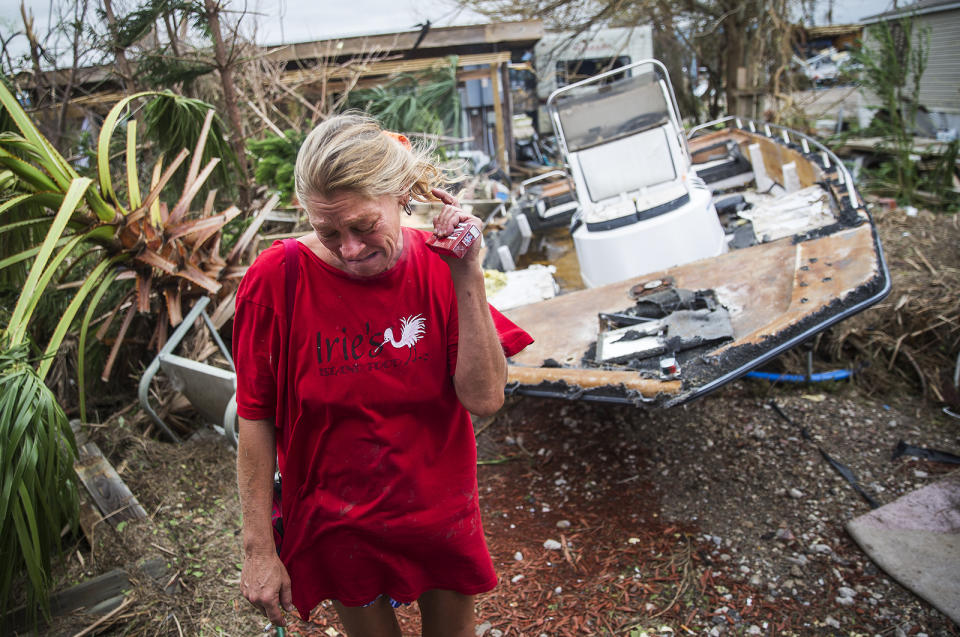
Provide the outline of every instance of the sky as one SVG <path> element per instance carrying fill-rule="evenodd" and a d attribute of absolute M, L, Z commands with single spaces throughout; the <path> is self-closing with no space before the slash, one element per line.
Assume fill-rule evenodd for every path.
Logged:
<path fill-rule="evenodd" d="M 486 20 L 481 15 L 460 9 L 450 0 L 247 0 L 249 10 L 256 14 L 256 39 L 261 44 L 292 43 L 345 36 L 395 32 L 415 29 L 418 24 L 428 20 L 435 26 L 482 23 Z M 855 22 L 861 18 L 887 10 L 892 5 L 892 0 L 834 0 L 833 22 L 837 24 Z M 19 12 L 20 0 L 0 0 L 0 33 L 5 39 L 14 31 L 22 28 Z M 26 6 L 35 15 L 36 31 L 42 33 L 53 3 L 60 0 L 25 0 Z M 819 0 L 815 24 L 825 24 L 825 11 L 828 0 Z M 229 0 L 230 7 L 244 6 L 242 0 Z M 132 0 L 114 0 L 114 5 L 132 4 Z M 24 38 L 18 37 L 11 43 L 12 47 Z M 91 0 L 91 6 L 100 4 L 95 0 Z"/>
<path fill-rule="evenodd" d="M 260 0 L 257 40 L 263 44 L 294 43 L 334 37 L 395 32 L 415 29 L 417 25 L 429 20 L 433 26 L 448 26 L 456 24 L 475 24 L 487 21 L 482 15 L 462 9 L 448 0 L 281 0 L 274 2 Z"/>
<path fill-rule="evenodd" d="M 433 26 L 447 26 L 455 24 L 473 24 L 485 22 L 484 16 L 458 7 L 450 0 L 349 0 L 345 1 L 318 0 L 281 0 L 274 2 L 260 1 L 258 24 L 258 41 L 263 44 L 292 43 L 343 36 L 383 33 L 413 29 L 428 18 Z M 864 17 L 885 11 L 892 7 L 892 0 L 833 0 L 833 24 L 841 24 L 855 22 Z M 815 24 L 826 24 L 827 0 L 820 0 L 815 15 Z"/>

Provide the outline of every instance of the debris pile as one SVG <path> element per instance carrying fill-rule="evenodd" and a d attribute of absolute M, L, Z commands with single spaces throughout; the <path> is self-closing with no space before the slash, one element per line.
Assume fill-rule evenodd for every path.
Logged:
<path fill-rule="evenodd" d="M 864 387 L 882 393 L 904 382 L 932 400 L 946 404 L 956 412 L 960 407 L 960 396 L 951 392 L 953 372 L 960 347 L 960 255 L 956 247 L 960 242 L 960 215 L 936 214 L 924 211 L 910 217 L 903 209 L 874 206 L 873 212 L 892 275 L 893 288 L 886 300 L 860 315 L 839 325 L 821 339 L 818 351 L 836 361 L 855 359 L 868 364 L 860 373 Z"/>

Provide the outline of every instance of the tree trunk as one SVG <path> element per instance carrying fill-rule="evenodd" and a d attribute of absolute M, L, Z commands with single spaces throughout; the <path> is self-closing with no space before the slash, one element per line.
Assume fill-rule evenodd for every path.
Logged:
<path fill-rule="evenodd" d="M 116 19 L 112 7 L 112 0 L 102 0 L 105 14 L 107 19 L 108 29 L 114 42 L 114 46 L 113 51 L 115 59 L 116 68 L 120 77 L 122 87 L 127 92 L 133 91 L 134 84 L 132 68 L 125 55 L 125 49 L 117 44 L 117 36 Z"/>
<path fill-rule="evenodd" d="M 167 31 L 171 49 L 175 57 L 180 58 L 181 54 L 179 47 L 177 31 L 174 26 L 170 12 L 164 12 L 163 17 L 164 23 Z"/>
<path fill-rule="evenodd" d="M 698 68 L 703 62 L 699 53 L 678 29 L 671 5 L 662 0 L 658 4 L 657 11 L 652 14 L 651 19 L 654 32 L 654 55 L 665 64 L 672 82 L 681 116 L 690 119 L 696 124 L 700 123 L 705 110 L 694 93 L 695 86 L 692 79 L 698 72 Z"/>
<path fill-rule="evenodd" d="M 241 207 L 245 209 L 249 208 L 250 200 L 248 166 L 245 154 L 243 124 L 237 104 L 236 88 L 233 76 L 233 61 L 229 59 L 224 43 L 219 20 L 219 14 L 220 8 L 216 0 L 204 0 L 204 4 L 207 20 L 214 46 L 215 61 L 220 77 L 223 90 L 224 103 L 232 129 L 231 144 L 237 157 L 242 176 L 242 180 L 240 184 L 240 199 Z"/>
<path fill-rule="evenodd" d="M 60 147 L 60 143 L 66 131 L 72 93 L 76 80 L 80 59 L 80 43 L 82 32 L 82 26 L 85 22 L 87 10 L 87 0 L 79 0 L 74 7 L 74 13 L 72 43 L 72 61 L 66 86 L 62 94 L 62 101 L 55 136 L 50 140 L 54 146 L 63 151 Z"/>
<path fill-rule="evenodd" d="M 736 9 L 723 20 L 723 30 L 725 46 L 725 84 L 727 103 L 727 113 L 731 115 L 746 115 L 746 113 L 740 113 L 739 89 L 737 80 L 739 68 L 744 65 L 743 59 L 744 55 L 744 31 L 745 25 L 740 13 L 742 9 Z"/>
<path fill-rule="evenodd" d="M 181 59 L 180 37 L 176 24 L 176 15 L 173 15 L 169 12 L 163 12 L 163 21 L 167 31 L 171 51 L 176 59 Z M 193 80 L 181 82 L 182 88 L 182 93 L 187 97 L 193 98 L 197 97 L 194 88 L 194 84 Z M 186 22 L 186 18 L 183 18 L 181 23 Z"/>
<path fill-rule="evenodd" d="M 40 105 L 42 98 L 42 88 L 45 81 L 47 79 L 42 69 L 40 58 L 40 48 L 39 43 L 33 29 L 34 23 L 32 13 L 28 14 L 23 1 L 21 0 L 20 10 L 24 26 L 24 34 L 28 41 L 29 51 L 34 72 L 34 86 L 36 106 Z M 54 89 L 51 84 L 51 91 Z"/>

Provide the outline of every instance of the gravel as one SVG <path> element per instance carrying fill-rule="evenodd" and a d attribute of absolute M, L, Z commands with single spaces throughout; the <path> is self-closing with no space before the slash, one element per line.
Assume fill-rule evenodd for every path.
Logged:
<path fill-rule="evenodd" d="M 524 533 L 528 521 L 572 533 L 585 526 L 584 511 L 604 511 L 602 525 L 624 527 L 623 546 L 636 546 L 647 537 L 635 530 L 653 521 L 691 530 L 706 572 L 749 594 L 748 603 L 783 604 L 785 620 L 802 622 L 798 635 L 834 630 L 867 634 L 915 633 L 958 634 L 947 618 L 882 573 L 847 535 L 843 523 L 870 510 L 868 503 L 827 463 L 821 451 L 851 470 L 867 493 L 882 504 L 943 477 L 952 467 L 906 456 L 891 461 L 891 453 L 900 438 L 915 445 L 957 452 L 960 426 L 920 399 L 909 395 L 874 398 L 851 383 L 817 387 L 777 387 L 744 380 L 690 405 L 667 411 L 647 411 L 626 407 L 517 397 L 480 438 L 481 458 L 521 458 L 530 465 L 522 480 L 498 478 L 494 470 L 480 471 L 481 498 L 492 551 L 507 539 L 498 522 L 490 525 L 491 508 L 510 522 L 510 533 Z M 749 608 L 728 606 L 695 609 L 686 627 L 704 634 L 775 634 L 774 625 L 748 620 Z M 661 627 L 650 621 L 644 601 L 636 604 L 635 622 L 649 631 Z M 562 561 L 562 542 L 540 535 L 541 546 Z M 527 573 L 526 583 L 553 587 L 539 574 Z M 573 554 L 601 549 L 588 543 Z M 663 610 L 659 599 L 649 608 Z M 514 497 L 496 491 L 508 487 Z"/>

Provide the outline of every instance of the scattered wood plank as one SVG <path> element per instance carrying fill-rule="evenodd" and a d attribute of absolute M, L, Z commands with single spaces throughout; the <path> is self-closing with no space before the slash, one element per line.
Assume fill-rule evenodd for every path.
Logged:
<path fill-rule="evenodd" d="M 122 521 L 147 518 L 146 512 L 95 443 L 88 441 L 78 422 L 73 425 L 78 447 L 78 458 L 74 465 L 75 471 L 99 509 L 104 519 L 108 520 L 114 527 Z"/>
<path fill-rule="evenodd" d="M 127 572 L 123 569 L 115 569 L 108 572 L 80 583 L 51 597 L 51 614 L 56 615 L 61 615 L 81 609 L 91 609 L 109 600 L 117 600 L 116 606 L 101 607 L 101 611 L 108 612 L 119 605 L 125 591 L 129 590 L 131 586 Z"/>
<path fill-rule="evenodd" d="M 80 610 L 85 610 L 93 614 L 108 614 L 101 620 L 106 621 L 118 608 L 125 607 L 133 600 L 126 596 L 132 586 L 129 574 L 130 569 L 115 569 L 80 583 L 68 589 L 56 593 L 50 597 L 51 616 L 58 616 Z M 139 562 L 135 568 L 145 574 L 161 585 L 165 582 L 169 571 L 166 559 L 156 557 Z M 19 607 L 10 613 L 6 619 L 9 625 L 16 631 L 28 628 L 27 617 L 24 607 Z M 168 593 L 177 592 L 177 584 L 171 581 L 163 589 Z"/>
<path fill-rule="evenodd" d="M 75 634 L 73 637 L 84 637 L 94 631 L 100 626 L 110 620 L 113 616 L 117 614 L 135 601 L 133 598 L 127 598 L 109 613 L 105 615 L 89 626 L 85 629 Z"/>
<path fill-rule="evenodd" d="M 87 496 L 81 492 L 80 494 L 79 513 L 79 521 L 80 527 L 89 544 L 92 546 L 94 540 L 95 526 L 103 519 L 95 507 Z"/>
<path fill-rule="evenodd" d="M 852 152 L 860 152 L 894 154 L 897 150 L 894 144 L 882 137 L 870 137 L 866 138 L 849 138 L 836 151 L 841 154 Z M 941 156 L 947 153 L 948 144 L 931 138 L 914 137 L 911 150 L 915 154 L 930 156 Z"/>

